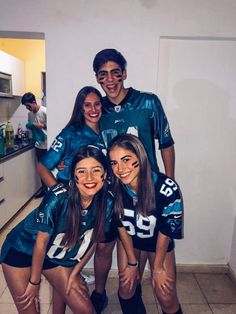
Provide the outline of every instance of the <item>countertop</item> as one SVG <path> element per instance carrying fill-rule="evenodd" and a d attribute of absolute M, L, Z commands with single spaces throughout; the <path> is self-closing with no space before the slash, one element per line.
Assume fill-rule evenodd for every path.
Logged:
<path fill-rule="evenodd" d="M 14 157 L 25 152 L 26 151 L 33 148 L 34 146 L 34 141 L 32 140 L 28 140 L 30 141 L 27 141 L 19 143 L 15 143 L 14 148 L 10 149 L 5 149 L 5 150 L 3 155 L 0 155 L 0 163 L 5 162 L 5 161 Z"/>

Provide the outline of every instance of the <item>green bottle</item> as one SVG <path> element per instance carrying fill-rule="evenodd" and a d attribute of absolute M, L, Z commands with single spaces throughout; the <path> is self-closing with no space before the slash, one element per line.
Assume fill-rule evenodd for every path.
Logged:
<path fill-rule="evenodd" d="M 10 121 L 8 121 L 5 129 L 6 144 L 6 148 L 9 149 L 13 149 L 14 147 L 14 129 Z"/>

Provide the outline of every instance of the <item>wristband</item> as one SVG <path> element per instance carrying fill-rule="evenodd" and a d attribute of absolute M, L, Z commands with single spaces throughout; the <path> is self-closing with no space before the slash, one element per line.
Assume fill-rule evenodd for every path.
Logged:
<path fill-rule="evenodd" d="M 40 278 L 39 282 L 36 283 L 32 282 L 29 278 L 29 283 L 35 286 L 40 285 L 41 281 L 41 280 Z"/>
<path fill-rule="evenodd" d="M 139 264 L 138 261 L 135 263 L 129 263 L 128 261 L 128 267 L 133 268 L 137 268 Z"/>

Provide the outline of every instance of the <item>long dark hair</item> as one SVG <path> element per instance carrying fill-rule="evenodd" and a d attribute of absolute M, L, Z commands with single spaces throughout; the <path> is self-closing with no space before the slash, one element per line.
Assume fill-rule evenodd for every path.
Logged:
<path fill-rule="evenodd" d="M 137 196 L 138 197 L 137 208 L 138 212 L 146 217 L 155 207 L 155 191 L 151 167 L 144 147 L 140 140 L 136 136 L 129 134 L 125 134 L 116 136 L 111 142 L 108 149 L 108 157 L 112 150 L 116 147 L 123 148 L 129 150 L 137 156 L 139 163 L 138 185 Z M 112 175 L 111 179 L 112 185 L 112 189 L 114 196 L 115 202 L 114 209 L 117 216 L 119 217 L 123 215 L 124 211 L 123 201 L 121 192 L 122 184 L 118 178 L 113 174 Z M 109 172 L 112 173 L 112 171 Z"/>
<path fill-rule="evenodd" d="M 81 202 L 81 196 L 79 191 L 76 185 L 76 181 L 74 177 L 75 173 L 76 164 L 80 161 L 86 158 L 91 157 L 98 161 L 103 167 L 106 173 L 107 169 L 107 161 L 105 155 L 97 148 L 93 146 L 88 146 L 79 149 L 76 153 L 72 161 L 71 168 L 71 178 L 69 188 L 68 216 L 65 234 L 62 243 L 68 247 L 72 247 L 79 242 L 80 235 L 81 217 L 81 213 L 83 209 Z M 102 189 L 95 195 L 92 202 L 96 209 L 96 213 L 94 229 L 92 237 L 92 241 L 97 242 L 104 238 L 105 211 L 107 200 L 108 191 L 106 182 L 105 181 Z"/>
<path fill-rule="evenodd" d="M 88 95 L 88 94 L 92 93 L 96 94 L 102 101 L 102 96 L 100 92 L 95 88 L 91 86 L 84 86 L 78 93 L 75 102 L 72 114 L 70 119 L 66 126 L 67 127 L 72 126 L 75 130 L 80 129 L 82 128 L 85 122 L 84 116 L 83 113 L 83 105 L 85 100 Z"/>

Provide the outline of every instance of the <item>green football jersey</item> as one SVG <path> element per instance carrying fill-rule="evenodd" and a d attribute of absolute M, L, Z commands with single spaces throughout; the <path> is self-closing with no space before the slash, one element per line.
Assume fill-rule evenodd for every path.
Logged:
<path fill-rule="evenodd" d="M 101 136 L 96 133 L 88 126 L 85 123 L 82 129 L 74 130 L 72 126 L 66 127 L 57 135 L 47 153 L 41 157 L 40 161 L 47 169 L 51 170 L 55 169 L 58 164 L 63 160 L 65 164 L 65 168 L 57 172 L 57 178 L 63 182 L 69 182 L 70 176 L 70 166 L 73 158 L 76 152 L 79 148 L 91 145 L 97 146 L 101 151 L 104 147 Z"/>
<path fill-rule="evenodd" d="M 50 239 L 46 251 L 46 256 L 45 258 L 58 265 L 67 266 L 74 266 L 80 261 L 93 244 L 91 240 L 94 226 L 97 208 L 94 205 L 94 199 L 87 209 L 82 212 L 80 234 L 80 243 L 71 249 L 66 248 L 61 245 L 65 230 L 67 220 L 68 208 L 68 191 L 61 183 L 56 186 L 51 188 L 42 201 L 39 207 L 34 210 L 9 233 L 2 247 L 0 260 L 2 261 L 10 248 L 12 248 L 28 255 L 32 255 L 35 242 L 38 230 L 50 234 Z M 113 200 L 109 193 L 108 197 L 105 222 L 105 232 L 109 231 L 111 218 L 113 213 Z"/>
<path fill-rule="evenodd" d="M 130 88 L 124 100 L 118 105 L 113 104 L 107 97 L 103 97 L 103 105 L 104 113 L 100 121 L 100 127 L 103 139 L 106 147 L 108 146 L 112 138 L 125 133 L 129 133 L 138 136 L 142 142 L 145 148 L 149 158 L 149 160 L 154 170 L 158 170 L 155 148 L 155 139 L 159 140 L 159 149 L 164 149 L 174 144 L 171 134 L 167 118 L 160 101 L 155 94 L 141 92 Z"/>

